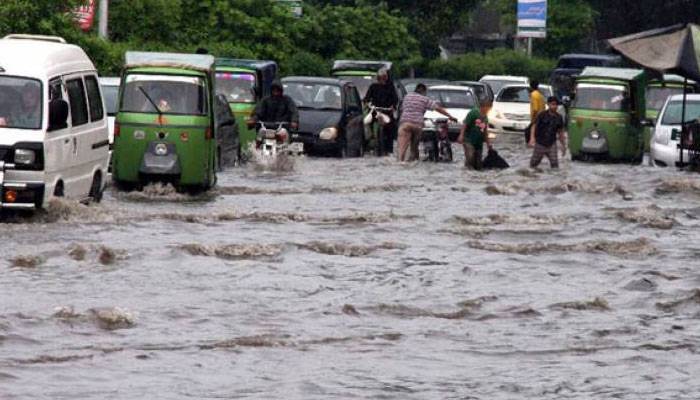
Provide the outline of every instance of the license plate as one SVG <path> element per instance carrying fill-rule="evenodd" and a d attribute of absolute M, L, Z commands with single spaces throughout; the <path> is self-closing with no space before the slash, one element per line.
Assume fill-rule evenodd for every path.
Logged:
<path fill-rule="evenodd" d="M 296 153 L 303 153 L 304 151 L 304 143 L 298 142 L 294 142 L 290 144 L 289 148 L 291 152 Z"/>

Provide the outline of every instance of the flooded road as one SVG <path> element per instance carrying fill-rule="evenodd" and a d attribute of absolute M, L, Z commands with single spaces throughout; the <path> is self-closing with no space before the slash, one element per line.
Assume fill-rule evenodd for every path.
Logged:
<path fill-rule="evenodd" d="M 268 172 L 250 165 L 221 174 L 216 192 L 194 198 L 153 186 L 143 193 L 107 193 L 102 204 L 91 207 L 56 201 L 48 212 L 21 223 L 2 223 L 0 258 L 0 399 L 178 399 L 182 398 L 337 399 L 696 399 L 700 397 L 700 229 L 700 176 L 646 166 L 563 164 L 560 172 L 533 172 L 526 168 L 529 152 L 522 149 L 519 137 L 500 138 L 496 147 L 514 167 L 502 172 L 475 173 L 455 165 L 399 164 L 391 159 L 300 159 L 289 173 Z"/>

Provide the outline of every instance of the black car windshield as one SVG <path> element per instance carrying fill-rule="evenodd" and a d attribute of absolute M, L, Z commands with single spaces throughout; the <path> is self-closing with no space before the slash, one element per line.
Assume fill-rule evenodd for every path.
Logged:
<path fill-rule="evenodd" d="M 498 95 L 496 100 L 497 102 L 514 103 L 530 103 L 530 98 L 529 89 L 526 87 L 504 87 Z"/>
<path fill-rule="evenodd" d="M 647 89 L 646 96 L 646 105 L 648 110 L 660 111 L 663 106 L 668 98 L 669 97 L 676 94 L 683 94 L 683 87 L 664 87 L 652 86 Z"/>
<path fill-rule="evenodd" d="M 295 102 L 299 108 L 303 108 L 332 110 L 342 110 L 342 104 L 341 89 L 339 86 L 319 83 L 295 82 L 283 82 L 285 94 L 291 97 Z"/>
<path fill-rule="evenodd" d="M 101 85 L 103 96 L 107 110 L 108 116 L 115 116 L 118 111 L 118 96 L 119 86 L 111 85 Z"/>
<path fill-rule="evenodd" d="M 625 111 L 629 106 L 628 95 L 624 86 L 609 85 L 581 84 L 576 87 L 575 99 L 572 106 L 574 108 L 607 111 Z"/>
<path fill-rule="evenodd" d="M 229 103 L 256 103 L 255 93 L 256 79 L 254 74 L 247 73 L 216 72 L 216 93 L 224 95 Z"/>
<path fill-rule="evenodd" d="M 126 77 L 126 81 L 121 100 L 121 111 L 128 112 L 155 113 L 159 111 L 166 114 L 197 115 L 203 115 L 207 114 L 206 88 L 204 80 L 200 77 L 141 74 L 131 74 Z M 157 110 L 151 100 L 159 108 Z"/>
<path fill-rule="evenodd" d="M 683 109 L 682 108 L 682 100 L 674 100 L 669 103 L 665 110 L 661 123 L 663 125 L 680 125 L 681 123 Z M 700 119 L 700 100 L 688 100 L 686 103 L 686 114 L 685 121 L 690 122 L 694 120 Z"/>
<path fill-rule="evenodd" d="M 364 98 L 372 83 L 376 82 L 375 81 L 374 77 L 370 76 L 338 76 L 346 81 L 352 82 L 356 87 L 358 91 L 361 98 Z"/>
<path fill-rule="evenodd" d="M 476 102 L 472 93 L 468 91 L 464 90 L 433 89 L 428 89 L 427 96 L 436 101 L 444 107 L 447 108 L 470 109 L 476 107 Z"/>
<path fill-rule="evenodd" d="M 42 86 L 39 80 L 15 77 L 0 77 L 0 128 L 40 129 L 42 122 Z"/>

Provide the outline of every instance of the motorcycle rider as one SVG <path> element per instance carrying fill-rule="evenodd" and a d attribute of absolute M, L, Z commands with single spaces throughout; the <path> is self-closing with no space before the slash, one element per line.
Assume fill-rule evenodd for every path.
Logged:
<path fill-rule="evenodd" d="M 247 123 L 253 127 L 257 122 L 288 122 L 291 130 L 295 130 L 298 128 L 299 116 L 297 106 L 292 98 L 284 94 L 283 84 L 278 80 L 275 80 L 271 85 L 271 95 L 263 99 L 258 105 L 253 116 Z"/>
<path fill-rule="evenodd" d="M 388 154 L 393 153 L 393 143 L 395 139 L 397 128 L 395 112 L 398 108 L 399 99 L 394 86 L 389 77 L 387 68 L 381 68 L 377 74 L 377 81 L 370 86 L 363 100 L 365 104 L 370 103 L 376 107 L 383 108 L 392 108 L 394 112 L 387 113 L 391 121 L 384 126 L 384 133 L 389 140 L 384 141 L 385 146 L 381 153 Z M 367 125 L 365 128 L 370 129 Z"/>

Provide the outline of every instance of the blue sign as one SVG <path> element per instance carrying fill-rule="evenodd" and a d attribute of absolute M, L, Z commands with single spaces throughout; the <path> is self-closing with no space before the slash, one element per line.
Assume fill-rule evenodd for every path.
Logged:
<path fill-rule="evenodd" d="M 517 6 L 518 28 L 518 37 L 529 37 L 542 38 L 546 37 L 547 4 L 547 0 L 518 0 Z"/>

